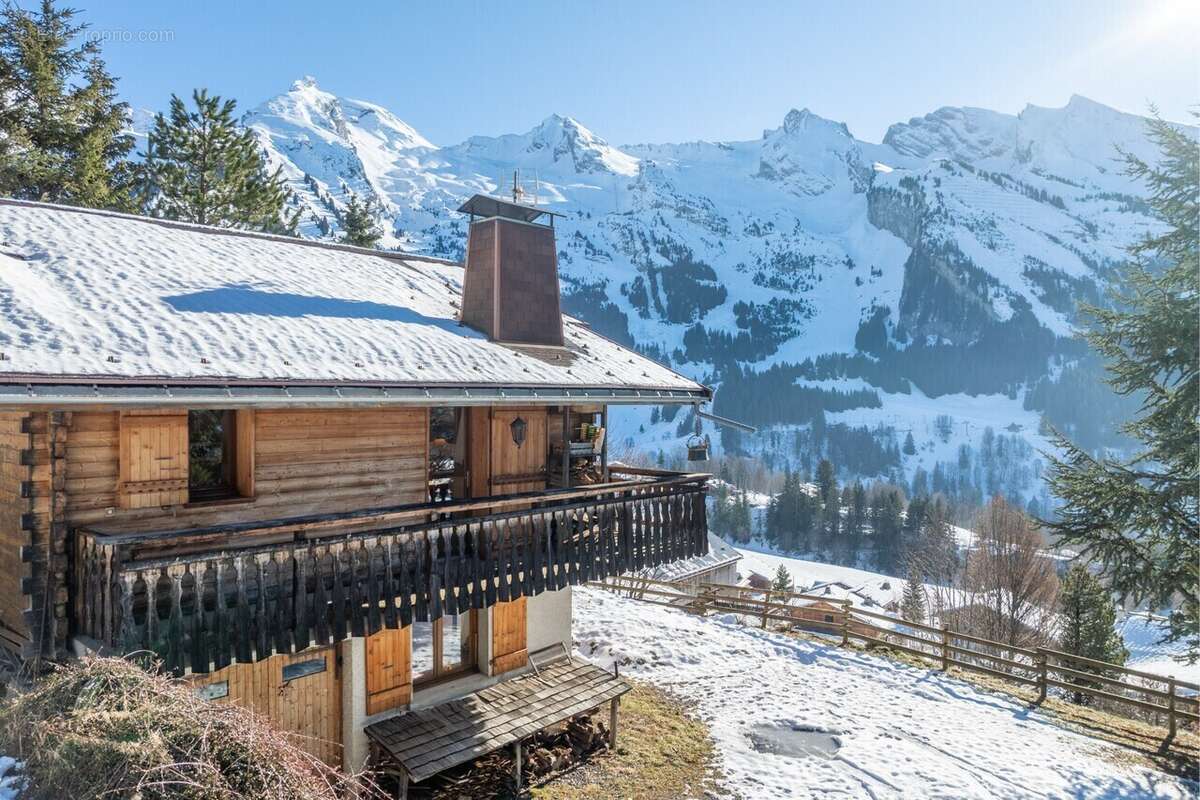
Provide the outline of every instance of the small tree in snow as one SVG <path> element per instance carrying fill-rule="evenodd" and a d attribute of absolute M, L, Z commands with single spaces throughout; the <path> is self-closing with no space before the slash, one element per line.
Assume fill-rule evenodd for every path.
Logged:
<path fill-rule="evenodd" d="M 374 248 L 383 234 L 376 224 L 368 203 L 361 203 L 356 195 L 352 195 L 348 204 L 340 219 L 343 232 L 341 243 L 367 248 Z"/>
<path fill-rule="evenodd" d="M 1074 565 L 1062 581 L 1059 599 L 1062 622 L 1062 628 L 1059 643 L 1062 651 L 1087 658 L 1122 665 L 1129 654 L 1115 628 L 1116 613 L 1112 598 L 1099 579 L 1082 566 Z M 1074 669 L 1087 672 L 1103 672 L 1080 662 L 1069 665 Z M 1085 704 L 1091 701 L 1090 696 L 1076 692 L 1073 699 L 1077 704 Z"/>
<path fill-rule="evenodd" d="M 924 587 L 920 579 L 919 573 L 915 567 L 910 566 L 906 583 L 903 592 L 901 610 L 902 618 L 910 622 L 924 623 L 926 617 L 926 609 Z"/>
<path fill-rule="evenodd" d="M 790 574 L 782 564 L 779 564 L 772 582 L 771 591 L 775 593 L 786 593 L 792 591 L 793 584 Z"/>

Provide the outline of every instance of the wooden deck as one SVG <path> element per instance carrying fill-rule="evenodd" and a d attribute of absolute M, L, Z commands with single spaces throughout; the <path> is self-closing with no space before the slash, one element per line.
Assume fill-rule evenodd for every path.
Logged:
<path fill-rule="evenodd" d="M 631 687 L 621 679 L 591 664 L 562 658 L 538 670 L 488 688 L 460 699 L 418 711 L 402 713 L 368 726 L 365 731 L 379 757 L 404 770 L 412 782 L 419 782 L 440 772 L 517 742 L 539 731 L 624 695 Z"/>

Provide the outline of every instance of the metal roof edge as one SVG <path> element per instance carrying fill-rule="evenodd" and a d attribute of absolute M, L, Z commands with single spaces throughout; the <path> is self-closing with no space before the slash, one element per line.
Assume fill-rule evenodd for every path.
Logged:
<path fill-rule="evenodd" d="M 666 405 L 693 404 L 710 399 L 710 390 L 644 388 L 489 386 L 404 386 L 337 384 L 258 385 L 234 383 L 220 385 L 103 383 L 78 381 L 67 383 L 31 382 L 0 382 L 0 406 L 114 406 L 137 405 L 199 407 L 263 406 L 434 405 L 558 405 L 574 403 L 600 403 L 612 405 Z"/>

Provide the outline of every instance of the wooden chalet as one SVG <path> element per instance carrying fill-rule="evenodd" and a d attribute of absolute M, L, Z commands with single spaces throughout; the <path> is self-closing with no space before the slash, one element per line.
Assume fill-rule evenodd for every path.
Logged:
<path fill-rule="evenodd" d="M 477 195 L 460 210 L 469 217 L 465 263 L 16 201 L 0 201 L 0 639 L 27 659 L 61 659 L 88 653 L 152 652 L 207 699 L 253 706 L 325 760 L 357 770 L 369 756 L 416 781 L 595 706 L 614 702 L 629 687 L 609 674 L 571 659 L 571 586 L 707 553 L 706 475 L 617 468 L 607 460 L 607 409 L 620 404 L 698 404 L 711 398 L 709 390 L 561 315 L 553 216 L 544 211 Z"/>

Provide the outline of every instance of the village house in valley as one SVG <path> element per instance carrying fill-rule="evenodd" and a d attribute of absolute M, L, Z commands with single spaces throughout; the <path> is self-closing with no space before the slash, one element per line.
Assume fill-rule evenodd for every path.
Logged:
<path fill-rule="evenodd" d="M 707 554 L 706 475 L 620 467 L 608 461 L 607 410 L 617 404 L 699 404 L 711 398 L 707 388 L 614 342 L 561 313 L 553 216 L 544 210 L 477 195 L 461 208 L 469 223 L 465 266 L 435 259 L 32 203 L 0 202 L 0 639 L 27 660 L 149 650 L 211 701 L 251 705 L 328 762 L 356 771 L 369 760 L 415 782 L 593 708 L 611 709 L 629 686 L 612 674 L 571 659 L 571 585 Z"/>

